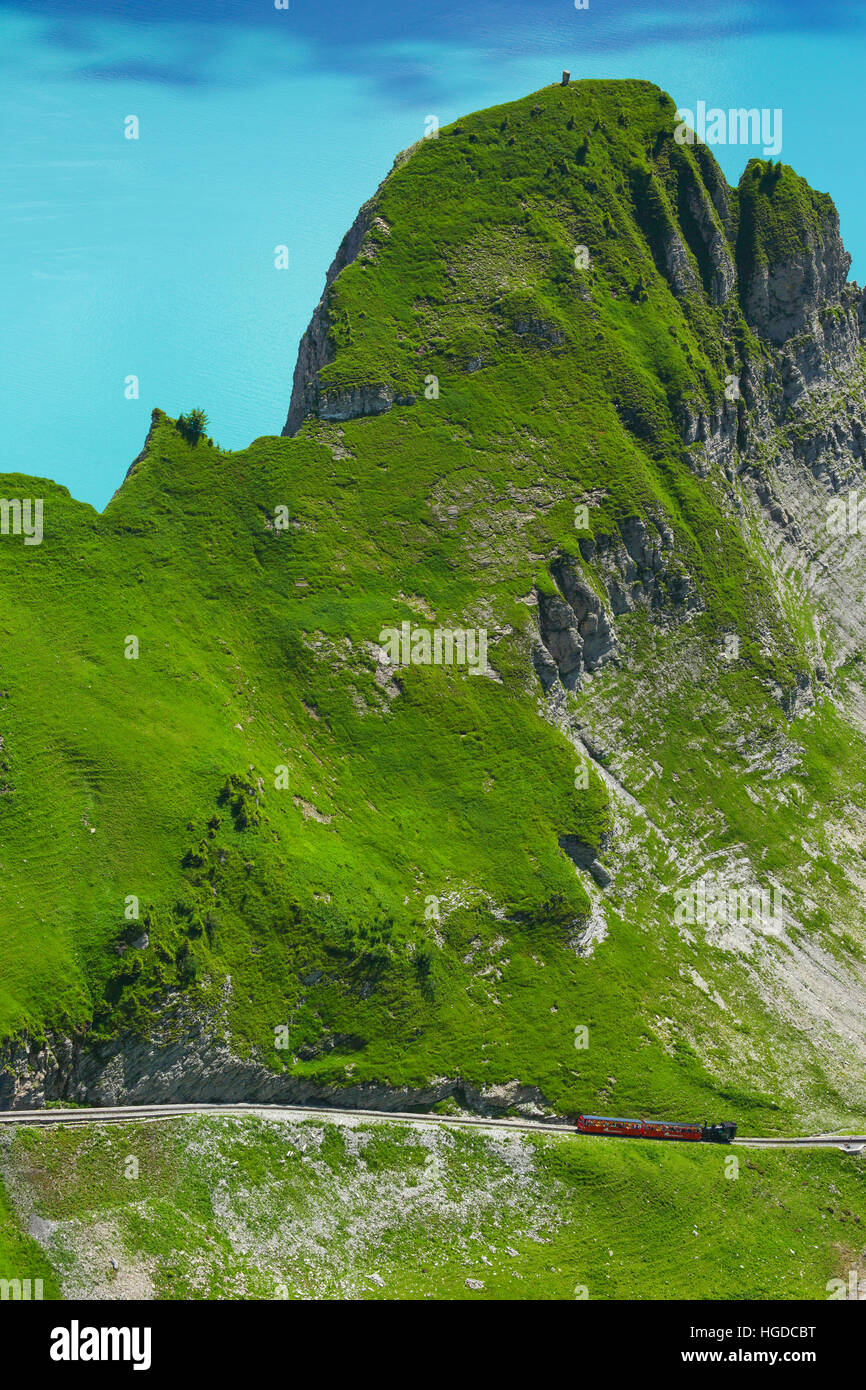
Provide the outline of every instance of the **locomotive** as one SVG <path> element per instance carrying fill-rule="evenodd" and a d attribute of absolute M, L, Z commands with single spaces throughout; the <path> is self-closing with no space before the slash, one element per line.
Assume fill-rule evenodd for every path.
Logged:
<path fill-rule="evenodd" d="M 734 1139 L 737 1126 L 732 1122 L 722 1122 L 712 1125 L 707 1124 L 604 1117 L 580 1114 L 577 1118 L 576 1128 L 579 1133 L 612 1137 L 628 1137 L 728 1144 Z"/>

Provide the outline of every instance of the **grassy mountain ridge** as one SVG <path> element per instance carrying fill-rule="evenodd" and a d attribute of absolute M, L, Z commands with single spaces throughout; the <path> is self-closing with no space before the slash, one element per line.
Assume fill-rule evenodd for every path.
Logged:
<path fill-rule="evenodd" d="M 0 537 L 0 963 L 0 1033 L 9 1040 L 6 1101 L 131 1095 L 331 1094 L 372 1088 L 461 1103 L 731 1116 L 758 1130 L 863 1119 L 863 752 L 858 634 L 846 626 L 855 581 L 802 591 L 796 557 L 818 543 L 785 494 L 816 514 L 829 483 L 803 459 L 832 451 L 838 486 L 863 471 L 854 430 L 866 397 L 856 303 L 832 205 L 786 167 L 750 161 L 738 190 L 729 189 L 706 148 L 676 143 L 673 102 L 650 83 L 580 82 L 468 117 L 406 153 L 370 203 L 300 349 L 292 438 L 262 437 L 237 454 L 185 440 L 159 411 L 142 456 L 101 517 L 47 481 L 2 475 L 0 496 L 45 498 L 44 543 Z M 738 923 L 677 921 L 676 894 L 710 870 L 739 888 L 784 892 L 788 915 L 781 938 Z M 402 625 L 486 630 L 489 670 L 383 662 L 380 632 Z"/>

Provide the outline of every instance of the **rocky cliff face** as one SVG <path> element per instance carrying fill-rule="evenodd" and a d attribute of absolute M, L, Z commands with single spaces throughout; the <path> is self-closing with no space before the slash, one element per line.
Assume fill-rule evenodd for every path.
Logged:
<path fill-rule="evenodd" d="M 335 360 L 335 349 L 332 337 L 330 290 L 340 273 L 357 259 L 373 261 L 376 254 L 376 240 L 372 233 L 386 237 L 390 235 L 388 224 L 377 213 L 378 193 L 363 205 L 341 243 L 327 273 L 323 293 L 299 345 L 288 415 L 282 432 L 284 436 L 295 436 L 306 418 L 313 416 L 333 422 L 383 413 L 395 403 L 395 393 L 388 384 L 377 383 L 329 389 L 320 383 L 320 371 Z M 411 404 L 415 397 L 409 394 L 398 397 L 399 403 Z M 396 157 L 394 169 L 408 157 L 408 151 Z"/>
<path fill-rule="evenodd" d="M 433 1077 L 428 1084 L 396 1086 L 386 1082 L 324 1083 L 313 1077 L 277 1075 L 259 1059 L 238 1057 L 229 1040 L 226 1020 L 219 1010 L 205 1018 L 181 998 L 169 1000 L 149 1039 L 126 1038 L 92 1047 L 82 1038 L 51 1036 L 38 1044 L 5 1046 L 0 1054 L 0 1109 L 28 1110 L 59 1102 L 107 1107 L 116 1105 L 234 1102 L 256 1105 L 318 1105 L 385 1111 L 426 1110 L 447 1099 L 478 1115 L 500 1116 L 516 1112 L 539 1121 L 559 1119 L 539 1089 L 516 1082 L 480 1087 L 453 1077 Z"/>
<path fill-rule="evenodd" d="M 738 258 L 745 280 L 739 286 L 746 319 L 761 344 L 760 353 L 749 355 L 736 382 L 737 400 L 712 415 L 688 413 L 681 423 L 682 436 L 698 469 L 717 464 L 729 479 L 743 479 L 749 490 L 763 537 L 778 561 L 780 572 L 821 607 L 833 631 L 831 654 L 816 640 L 812 647 L 816 668 L 841 664 L 860 648 L 866 634 L 862 611 L 851 595 L 861 591 L 866 574 L 860 545 L 831 524 L 834 502 L 861 486 L 866 466 L 866 388 L 864 374 L 864 292 L 846 280 L 851 259 L 841 242 L 837 212 L 800 184 L 801 202 L 787 229 L 788 252 L 778 261 L 743 250 L 743 242 L 755 239 L 754 228 L 745 233 L 741 219 Z M 752 188 L 762 180 L 751 165 L 740 184 Z M 816 219 L 813 199 L 818 202 L 820 218 Z"/>
<path fill-rule="evenodd" d="M 334 348 L 330 338 L 328 307 L 328 295 L 332 284 L 342 270 L 356 258 L 367 236 L 373 213 L 374 199 L 363 205 L 351 227 L 344 237 L 326 275 L 325 289 L 299 345 L 287 420 L 282 433 L 290 436 L 296 434 L 302 423 L 309 415 L 319 414 L 321 407 L 318 378 L 319 370 L 334 359 Z M 336 419 L 378 412 L 364 409 L 364 401 L 358 398 L 345 401 L 345 413 L 329 416 Z"/>

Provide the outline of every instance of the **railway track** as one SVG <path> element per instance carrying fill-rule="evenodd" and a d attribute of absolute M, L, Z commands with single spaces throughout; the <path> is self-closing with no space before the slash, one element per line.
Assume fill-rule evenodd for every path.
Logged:
<path fill-rule="evenodd" d="M 573 1124 L 510 1119 L 506 1120 L 472 1116 L 443 1116 L 410 1112 L 357 1109 L 342 1109 L 324 1106 L 284 1106 L 247 1103 L 180 1103 L 98 1108 L 93 1107 L 65 1110 L 59 1108 L 0 1112 L 0 1126 L 7 1124 L 37 1125 L 152 1121 L 192 1115 L 251 1116 L 280 1119 L 296 1119 L 329 1117 L 359 1121 L 400 1121 L 426 1125 L 469 1126 L 526 1132 L 575 1134 Z"/>
<path fill-rule="evenodd" d="M 576 1134 L 574 1124 L 511 1119 L 496 1119 L 473 1116 L 445 1116 L 396 1111 L 352 1110 L 320 1106 L 283 1106 L 248 1103 L 179 1103 L 129 1106 L 0 1111 L 0 1127 L 5 1125 L 108 1124 L 136 1122 L 153 1122 L 177 1117 L 201 1115 L 266 1117 L 276 1119 L 333 1118 L 358 1122 L 375 1121 L 400 1121 L 425 1126 L 468 1127 L 499 1131 Z M 737 1137 L 731 1142 L 739 1146 L 762 1148 L 834 1147 L 852 1155 L 866 1150 L 866 1136 L 830 1134 L 792 1137 Z"/>
<path fill-rule="evenodd" d="M 866 1148 L 866 1136 L 840 1135 L 816 1135 L 784 1138 L 774 1137 L 739 1137 L 732 1140 L 733 1144 L 761 1148 L 786 1147 L 837 1147 L 848 1153 L 860 1153 Z"/>

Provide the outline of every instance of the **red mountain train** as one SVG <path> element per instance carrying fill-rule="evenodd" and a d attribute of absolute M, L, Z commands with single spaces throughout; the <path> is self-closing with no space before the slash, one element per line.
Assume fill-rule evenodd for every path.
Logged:
<path fill-rule="evenodd" d="M 665 1121 L 602 1117 L 582 1114 L 577 1117 L 576 1129 L 579 1133 L 615 1137 L 629 1137 L 670 1140 L 711 1142 L 727 1144 L 732 1141 L 736 1132 L 736 1123 L 724 1122 L 713 1125 L 672 1122 Z"/>

